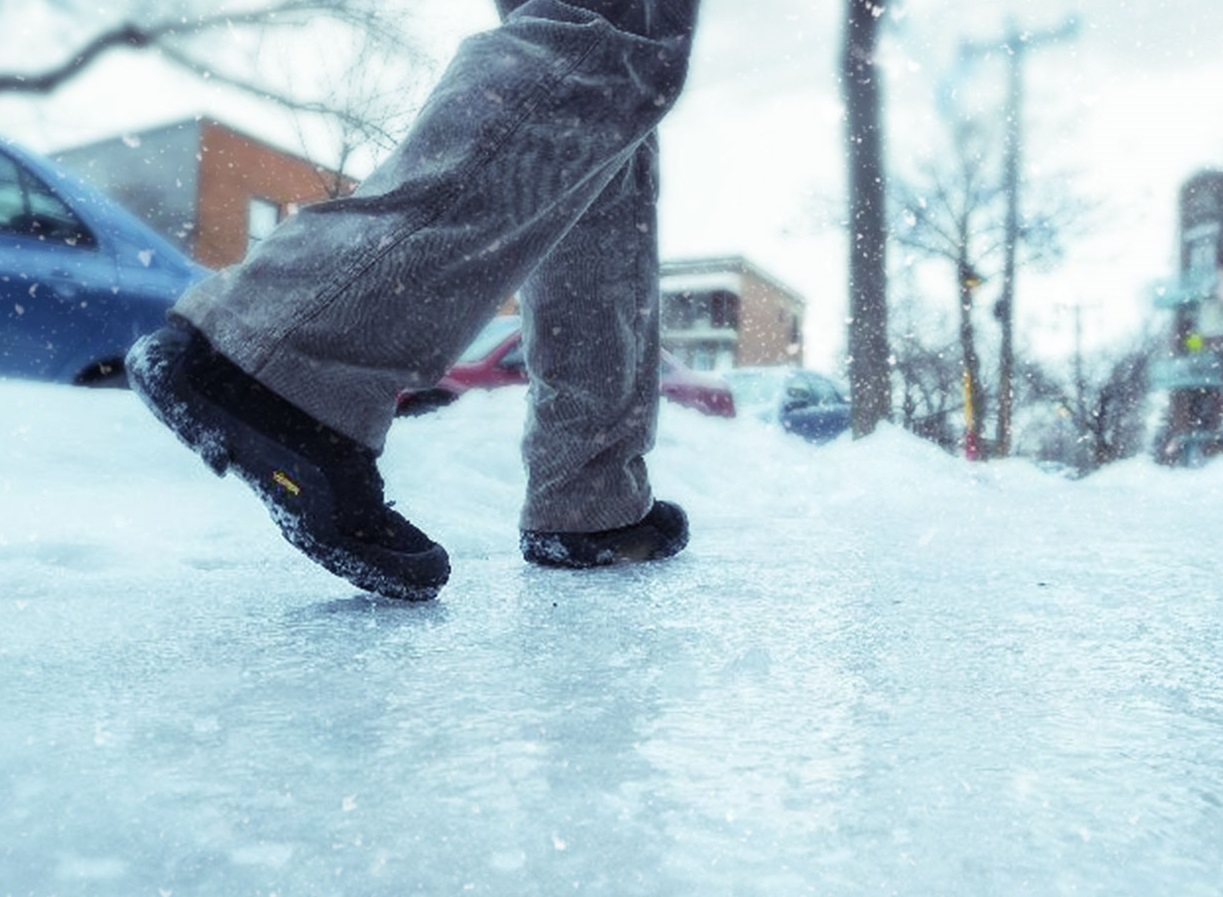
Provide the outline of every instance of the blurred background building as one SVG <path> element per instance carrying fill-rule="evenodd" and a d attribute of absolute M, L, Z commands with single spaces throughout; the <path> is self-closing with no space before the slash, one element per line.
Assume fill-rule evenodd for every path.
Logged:
<path fill-rule="evenodd" d="M 1223 363 L 1223 299 L 1220 295 L 1220 268 L 1223 263 L 1223 171 L 1201 171 L 1184 183 L 1179 196 L 1179 272 L 1175 281 L 1156 291 L 1156 305 L 1172 311 L 1172 325 L 1166 352 L 1151 367 L 1151 385 L 1168 391 L 1169 398 L 1164 429 L 1157 441 L 1156 455 L 1169 463 L 1193 464 L 1223 451 Z"/>
<path fill-rule="evenodd" d="M 355 181 L 212 119 L 192 119 L 59 152 L 54 158 L 122 203 L 202 264 L 218 269 L 241 260 L 252 244 L 269 234 L 276 223 L 303 205 L 352 192 Z"/>
<path fill-rule="evenodd" d="M 663 343 L 677 358 L 695 370 L 722 370 L 746 366 L 802 365 L 803 352 L 803 322 L 805 302 L 802 296 L 740 255 L 670 261 L 661 266 L 661 323 Z"/>

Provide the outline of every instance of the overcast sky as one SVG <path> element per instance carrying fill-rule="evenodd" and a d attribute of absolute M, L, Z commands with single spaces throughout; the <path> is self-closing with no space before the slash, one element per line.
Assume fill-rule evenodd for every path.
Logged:
<path fill-rule="evenodd" d="M 1189 174 L 1203 166 L 1223 166 L 1223 60 L 1218 51 L 1223 31 L 1223 6 L 1187 0 L 1139 3 L 1054 0 L 979 3 L 971 0 L 905 0 L 887 34 L 884 53 L 887 65 L 888 143 L 894 169 L 910 167 L 938 125 L 934 115 L 936 86 L 950 75 L 961 41 L 989 42 L 1003 35 L 1010 19 L 1035 30 L 1055 28 L 1073 14 L 1081 23 L 1075 39 L 1030 52 L 1026 69 L 1025 166 L 1028 173 L 1072 172 L 1076 190 L 1103 207 L 1095 231 L 1073 241 L 1064 264 L 1048 274 L 1021 271 L 1017 297 L 1018 341 L 1053 355 L 1069 352 L 1072 329 L 1065 305 L 1083 304 L 1086 342 L 1124 342 L 1149 312 L 1149 281 L 1174 273 L 1176 191 Z M 665 245 L 676 252 L 741 248 L 801 287 L 811 300 L 808 327 L 817 367 L 828 363 L 820 354 L 842 335 L 845 308 L 843 233 L 804 219 L 805 209 L 843 209 L 844 169 L 836 73 L 842 3 L 805 0 L 758 0 L 749 6 L 730 0 L 708 0 L 690 93 L 669 124 Z M 974 87 L 1002 95 L 1005 67 L 997 60 L 965 73 Z M 950 310 L 953 283 L 948 269 L 944 297 Z"/>
<path fill-rule="evenodd" d="M 949 79 L 961 40 L 987 42 L 1001 37 L 1009 19 L 1036 30 L 1055 27 L 1073 13 L 1082 23 L 1074 39 L 1030 52 L 1026 75 L 1024 166 L 1029 173 L 1074 172 L 1076 190 L 1106 209 L 1092 232 L 1075 239 L 1062 266 L 1050 273 L 1021 272 L 1017 297 L 1018 341 L 1053 356 L 1069 352 L 1069 304 L 1082 303 L 1087 341 L 1119 344 L 1136 331 L 1149 311 L 1150 281 L 1173 274 L 1176 191 L 1193 170 L 1223 164 L 1223 116 L 1221 112 L 1223 5 L 1191 0 L 1128 3 L 1123 0 L 906 0 L 895 9 L 885 42 L 889 151 L 897 171 L 918 161 L 938 127 L 934 106 L 937 85 Z M 836 73 L 842 2 L 835 0 L 706 0 L 688 92 L 664 127 L 663 256 L 743 253 L 807 295 L 809 363 L 834 368 L 843 345 L 845 312 L 844 234 L 833 223 L 843 207 L 845 177 Z M 262 110 L 221 93 L 202 92 L 148 61 L 114 58 L 83 82 L 39 104 L 0 101 L 2 132 L 44 151 L 204 112 L 282 143 L 293 143 L 294 131 Z M 440 67 L 460 36 L 494 23 L 490 0 L 416 0 L 419 27 Z M 964 91 L 1000 95 L 1005 68 L 995 59 L 961 73 Z M 37 43 L 40 21 L 23 15 L 21 43 Z M 932 299 L 950 302 L 952 281 L 948 271 L 944 295 Z M 937 273 L 928 288 L 940 289 Z"/>

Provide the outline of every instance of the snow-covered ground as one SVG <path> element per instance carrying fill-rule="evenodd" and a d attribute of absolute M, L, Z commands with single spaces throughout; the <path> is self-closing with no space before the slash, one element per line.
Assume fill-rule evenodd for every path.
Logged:
<path fill-rule="evenodd" d="M 453 554 L 455 576 L 438 601 L 418 606 L 371 599 L 315 568 L 282 543 L 260 506 L 235 480 L 217 481 L 127 394 L 0 381 L 0 895 L 586 895 L 1220 895 L 1223 877 L 1223 466 L 1171 472 L 1137 460 L 1074 483 L 1017 461 L 973 467 L 896 431 L 817 448 L 746 423 L 715 420 L 666 406 L 652 466 L 658 492 L 687 506 L 695 533 L 690 550 L 670 563 L 576 574 L 526 568 L 516 554 L 516 513 L 522 482 L 517 450 L 525 393 L 474 394 L 433 417 L 397 422 L 383 466 L 394 498 Z"/>

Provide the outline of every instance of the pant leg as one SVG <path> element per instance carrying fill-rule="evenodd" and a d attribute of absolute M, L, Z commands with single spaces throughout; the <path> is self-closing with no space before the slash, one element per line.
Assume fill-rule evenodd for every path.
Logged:
<path fill-rule="evenodd" d="M 608 529 L 636 522 L 648 511 L 652 500 L 644 457 L 653 443 L 657 413 L 658 346 L 657 142 L 652 134 L 553 250 L 539 264 L 520 291 L 527 366 L 531 377 L 530 406 L 522 448 L 529 481 L 520 524 L 525 529 L 560 531 Z M 654 5 L 630 0 L 578 0 L 633 34 L 649 33 Z M 525 0 L 497 0 L 503 18 Z"/>
<path fill-rule="evenodd" d="M 659 364 L 658 261 L 656 228 L 657 141 L 650 136 L 551 253 L 542 260 L 521 291 L 526 359 L 531 381 L 530 404 L 522 448 L 529 480 L 521 521 L 522 529 L 553 531 L 587 531 L 615 528 L 640 521 L 653 502 L 643 455 L 653 446 L 657 416 Z"/>
<path fill-rule="evenodd" d="M 581 5 L 553 0 L 527 0 L 497 29 L 465 41 L 403 145 L 348 198 L 305 208 L 264 240 L 242 265 L 216 276 L 186 295 L 174 309 L 199 327 L 223 353 L 270 388 L 324 422 L 380 451 L 393 416 L 395 395 L 405 386 L 427 387 L 436 381 L 497 307 L 551 251 L 636 154 L 678 95 L 685 77 L 695 0 L 652 0 L 667 7 L 648 35 L 633 34 Z"/>

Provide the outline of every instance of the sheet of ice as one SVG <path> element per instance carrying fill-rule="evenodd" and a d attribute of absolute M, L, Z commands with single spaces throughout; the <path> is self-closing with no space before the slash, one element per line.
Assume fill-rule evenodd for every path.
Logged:
<path fill-rule="evenodd" d="M 817 448 L 745 421 L 711 420 L 668 405 L 651 462 L 658 491 L 690 509 L 692 548 L 671 563 L 581 574 L 527 569 L 515 554 L 522 391 L 472 395 L 431 418 L 397 422 L 384 463 L 392 495 L 453 553 L 456 575 L 438 601 L 418 607 L 371 599 L 313 567 L 280 541 L 258 504 L 233 480 L 217 480 L 126 395 L 0 381 L 0 895 L 659 895 L 1219 895 L 1223 875 L 1223 466 L 1171 472 L 1137 460 L 1077 483 L 1044 474 L 1020 461 L 971 467 L 895 430 Z"/>

